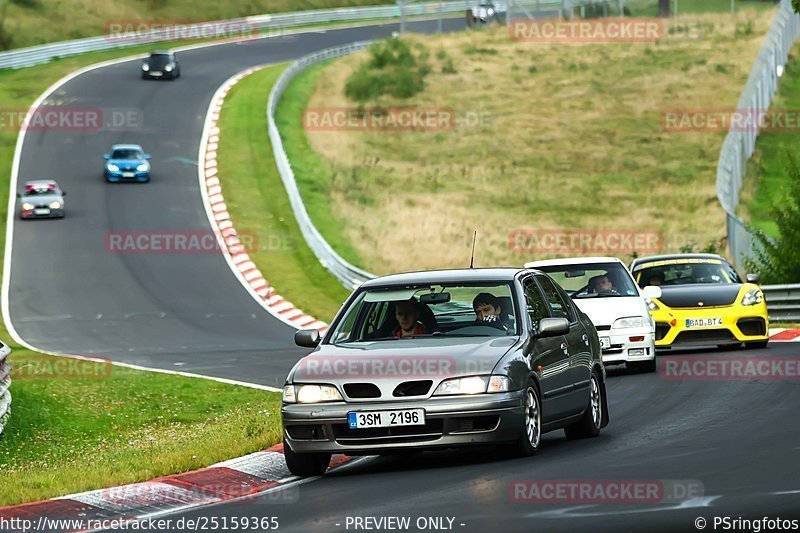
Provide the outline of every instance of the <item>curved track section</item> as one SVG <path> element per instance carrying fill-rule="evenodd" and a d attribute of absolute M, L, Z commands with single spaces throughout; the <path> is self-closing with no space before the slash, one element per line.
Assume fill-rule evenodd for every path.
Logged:
<path fill-rule="evenodd" d="M 126 131 L 27 131 L 19 156 L 18 183 L 38 177 L 56 178 L 68 193 L 66 219 L 14 221 L 8 290 L 10 323 L 24 341 L 45 351 L 107 358 L 143 366 L 182 371 L 278 386 L 302 352 L 291 344 L 293 329 L 271 316 L 239 283 L 220 254 L 110 253 L 105 242 L 110 232 L 149 231 L 160 233 L 211 232 L 197 180 L 197 158 L 206 112 L 214 92 L 229 77 L 251 66 L 289 60 L 328 47 L 391 34 L 398 26 L 391 24 L 318 32 L 312 32 L 181 51 L 182 77 L 175 82 L 148 82 L 141 80 L 135 59 L 84 72 L 57 88 L 42 104 L 77 109 L 132 110 L 141 117 L 141 125 Z M 150 184 L 106 184 L 102 177 L 103 155 L 113 143 L 140 143 L 152 156 L 154 170 Z M 414 24 L 418 29 L 434 31 L 436 22 Z M 463 27 L 463 22 L 450 20 L 445 27 Z"/>

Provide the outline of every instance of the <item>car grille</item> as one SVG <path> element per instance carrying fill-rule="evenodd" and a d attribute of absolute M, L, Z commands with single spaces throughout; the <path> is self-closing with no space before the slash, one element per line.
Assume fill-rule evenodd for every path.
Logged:
<path fill-rule="evenodd" d="M 419 442 L 436 440 L 442 437 L 444 424 L 443 419 L 430 419 L 424 425 L 377 428 L 351 429 L 347 424 L 333 424 L 332 429 L 336 440 L 339 444 L 348 445 L 384 444 L 410 442 Z"/>
<path fill-rule="evenodd" d="M 500 419 L 499 415 L 484 415 L 486 416 L 466 417 L 452 418 L 447 421 L 447 433 L 469 433 L 487 431 L 492 431 L 499 425 Z"/>
<path fill-rule="evenodd" d="M 694 343 L 721 343 L 738 342 L 729 330 L 700 330 L 696 331 L 684 331 L 678 334 L 674 343 L 685 343 L 689 344 Z"/>
<path fill-rule="evenodd" d="M 344 391 L 349 398 L 378 398 L 382 395 L 380 389 L 375 385 L 371 383 L 349 383 L 343 385 Z"/>
<path fill-rule="evenodd" d="M 762 318 L 755 317 L 751 318 L 742 318 L 737 321 L 737 326 L 744 335 L 753 336 L 761 336 L 766 335 L 766 321 Z"/>
<path fill-rule="evenodd" d="M 392 395 L 396 397 L 417 396 L 426 396 L 430 390 L 433 384 L 432 380 L 420 380 L 416 381 L 410 381 L 402 383 L 395 388 Z"/>

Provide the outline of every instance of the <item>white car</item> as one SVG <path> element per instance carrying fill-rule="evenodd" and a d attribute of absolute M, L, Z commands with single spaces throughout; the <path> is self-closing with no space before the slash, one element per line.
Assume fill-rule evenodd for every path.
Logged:
<path fill-rule="evenodd" d="M 648 300 L 660 297 L 660 287 L 651 286 L 640 289 L 623 262 L 615 257 L 589 257 L 546 260 L 526 263 L 524 267 L 538 269 L 547 273 L 570 295 L 580 309 L 587 314 L 597 329 L 603 351 L 602 358 L 605 365 L 621 364 L 647 372 L 656 371 L 655 348 L 654 344 L 655 326 L 649 312 Z"/>

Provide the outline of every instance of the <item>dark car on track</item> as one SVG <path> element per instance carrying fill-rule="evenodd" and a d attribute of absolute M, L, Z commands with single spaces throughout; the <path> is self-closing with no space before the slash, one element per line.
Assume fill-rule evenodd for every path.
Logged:
<path fill-rule="evenodd" d="M 24 219 L 39 218 L 61 218 L 65 217 L 64 201 L 63 197 L 67 194 L 60 187 L 56 181 L 48 179 L 44 180 L 32 180 L 25 183 L 23 192 L 18 194 L 20 201 L 20 217 Z"/>
<path fill-rule="evenodd" d="M 154 51 L 143 62 L 141 66 L 141 74 L 143 79 L 175 79 L 180 77 L 180 66 L 177 58 L 173 52 L 169 51 Z"/>
<path fill-rule="evenodd" d="M 524 456 L 535 453 L 542 433 L 563 428 L 569 438 L 595 437 L 608 422 L 604 369 L 598 335 L 590 320 L 548 275 L 531 269 L 470 269 L 408 273 L 377 278 L 364 283 L 349 297 L 322 338 L 317 330 L 300 330 L 295 335 L 296 344 L 316 349 L 297 363 L 288 376 L 283 392 L 284 453 L 289 471 L 298 476 L 324 474 L 333 453 L 353 455 L 394 454 L 409 450 L 438 449 L 484 444 L 505 445 Z"/>

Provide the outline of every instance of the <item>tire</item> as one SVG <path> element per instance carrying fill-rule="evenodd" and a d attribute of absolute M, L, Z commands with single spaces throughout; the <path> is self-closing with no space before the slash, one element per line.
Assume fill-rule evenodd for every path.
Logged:
<path fill-rule="evenodd" d="M 331 459 L 331 453 L 294 453 L 284 439 L 284 455 L 287 466 L 289 470 L 293 475 L 301 477 L 307 477 L 318 476 L 324 474 L 328 467 Z"/>
<path fill-rule="evenodd" d="M 603 417 L 602 409 L 604 404 L 602 396 L 603 392 L 600 384 L 600 380 L 595 370 L 593 370 L 590 382 L 590 389 L 589 402 L 581 419 L 576 423 L 564 428 L 567 439 L 591 438 L 596 437 L 600 434 Z"/>
<path fill-rule="evenodd" d="M 767 340 L 763 340 L 765 341 L 759 341 L 749 342 L 745 343 L 745 347 L 748 349 L 762 349 L 767 347 L 769 341 Z"/>
<path fill-rule="evenodd" d="M 541 402 L 538 391 L 533 381 L 529 381 L 525 390 L 524 401 L 524 414 L 520 437 L 516 445 L 516 451 L 518 455 L 525 456 L 529 456 L 533 455 L 538 451 L 541 440 L 541 417 L 542 415 Z"/>

